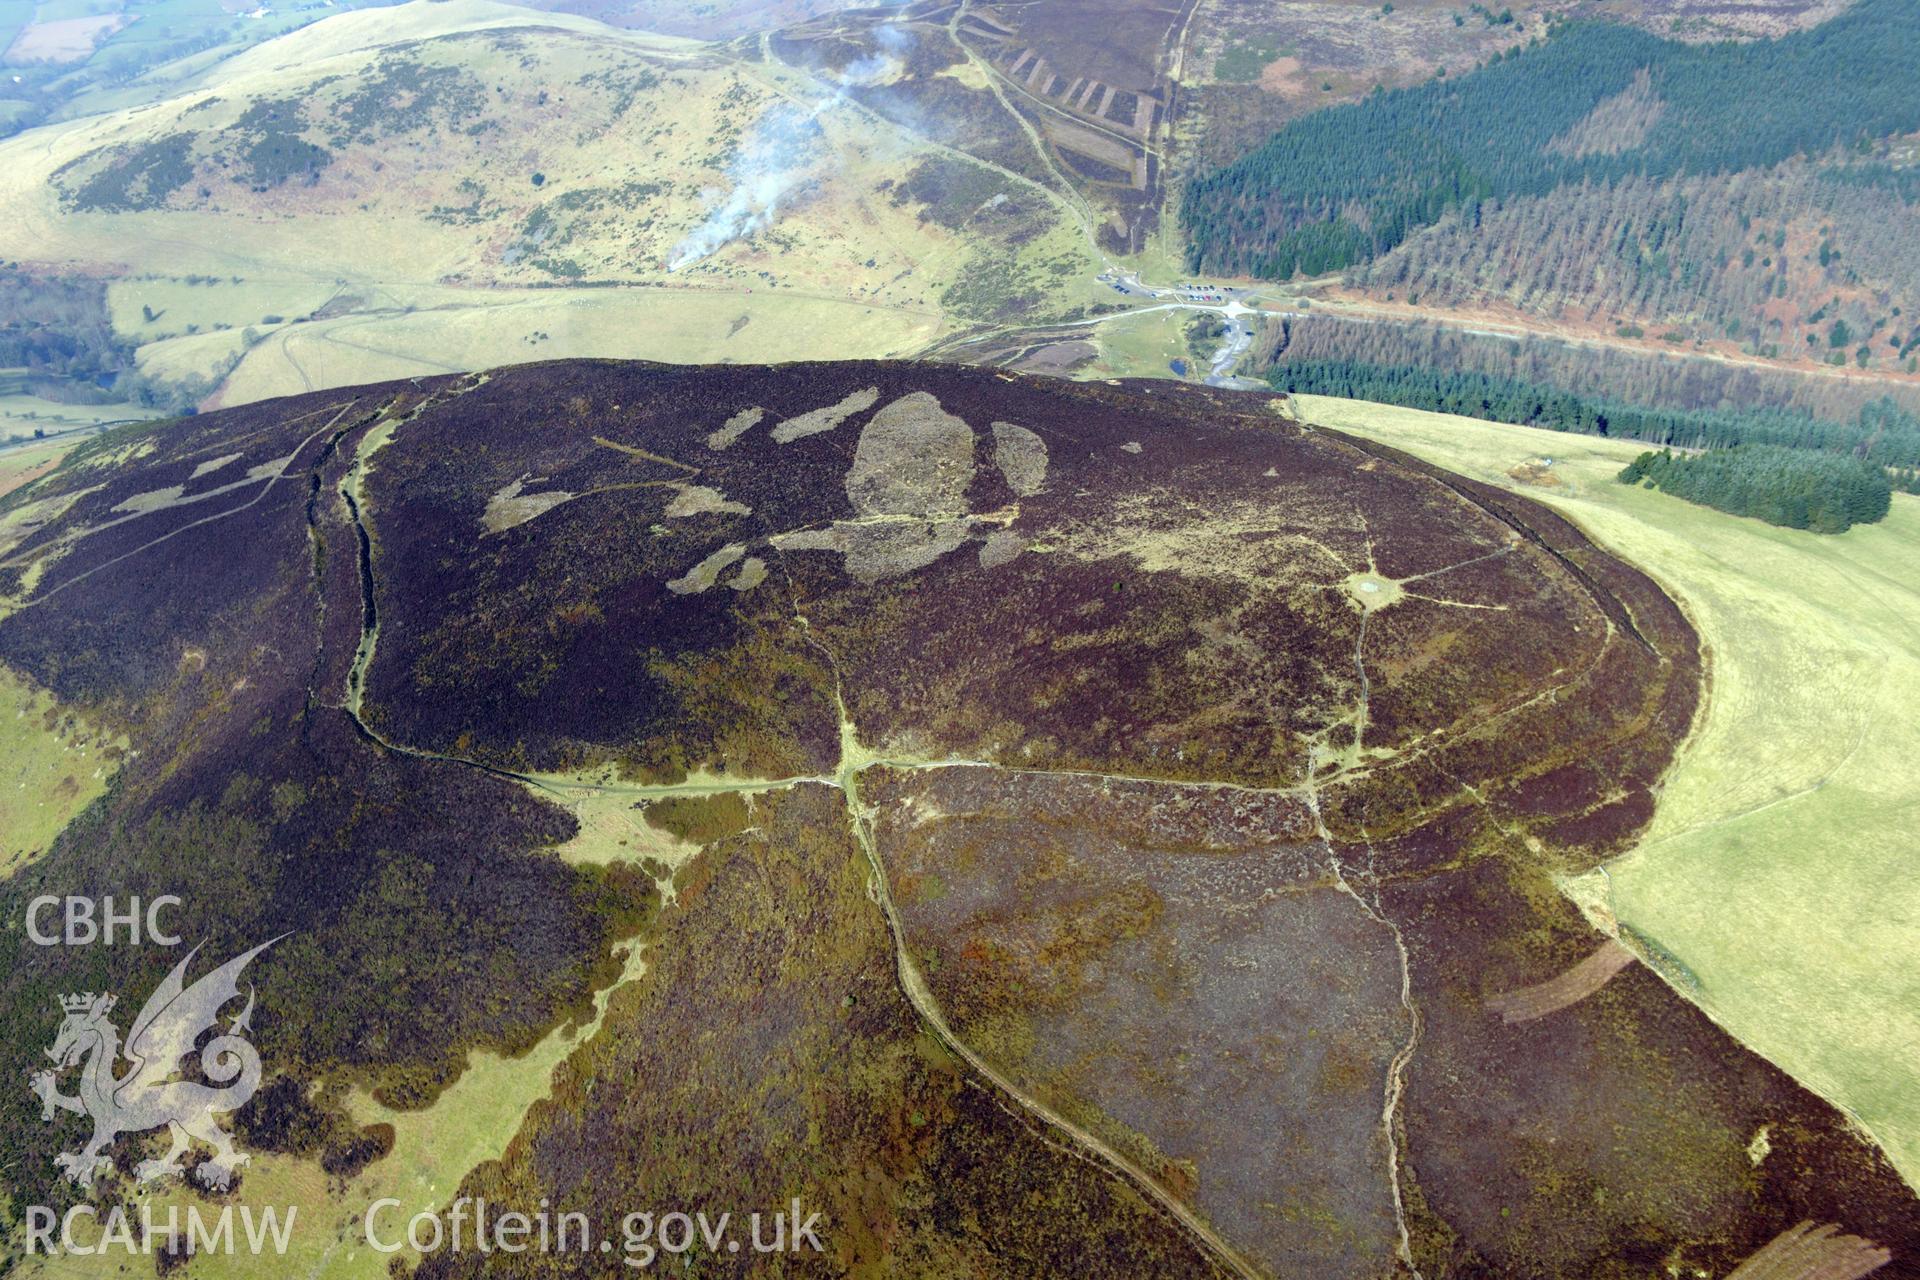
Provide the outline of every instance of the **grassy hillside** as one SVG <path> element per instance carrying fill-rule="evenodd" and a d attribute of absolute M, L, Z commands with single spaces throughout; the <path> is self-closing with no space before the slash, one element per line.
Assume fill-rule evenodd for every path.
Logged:
<path fill-rule="evenodd" d="M 0 84 L 0 137 L 46 122 L 156 101 L 212 63 L 328 16 L 361 7 L 383 5 L 391 0 L 333 0 L 328 5 L 246 6 L 213 0 L 27 0 L 0 6 L 0 64 L 7 72 Z"/>
<path fill-rule="evenodd" d="M 1579 898 L 1672 955 L 1685 969 L 1665 975 L 1729 1030 L 1861 1120 L 1912 1182 L 1920 1181 L 1920 1087 L 1911 1048 L 1920 1038 L 1920 1011 L 1904 966 L 1920 905 L 1909 863 L 1920 787 L 1920 581 L 1920 499 L 1896 494 L 1889 519 L 1833 538 L 1779 529 L 1613 481 L 1638 446 L 1369 404 L 1302 396 L 1307 418 L 1388 443 L 1479 479 L 1513 488 L 1562 510 L 1608 547 L 1646 568 L 1683 602 L 1711 652 L 1711 693 L 1692 740 L 1668 776 L 1651 828 L 1636 850 L 1570 887 Z M 1510 471 L 1549 456 L 1543 484 L 1517 481 Z"/>
<path fill-rule="evenodd" d="M 900 60 L 871 59 L 858 70 L 765 62 L 755 49 L 645 35 L 484 0 L 457 0 L 342 15 L 221 62 L 151 109 L 107 113 L 0 144 L 0 257 L 27 257 L 49 273 L 108 277 L 114 332 L 138 348 L 138 375 L 188 403 L 218 390 L 212 403 L 527 359 L 616 355 L 713 362 L 907 353 L 955 326 L 1075 314 L 1089 299 L 1098 262 L 1078 224 L 1030 178 L 954 152 L 860 106 L 850 90 L 905 74 Z"/>

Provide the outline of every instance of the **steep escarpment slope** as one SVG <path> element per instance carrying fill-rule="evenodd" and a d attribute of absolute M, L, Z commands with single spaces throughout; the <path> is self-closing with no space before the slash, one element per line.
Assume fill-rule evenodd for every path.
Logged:
<path fill-rule="evenodd" d="M 569 1021 L 585 1028 L 461 1184 L 501 1208 L 576 1210 L 610 1229 L 634 1206 L 771 1207 L 796 1198 L 824 1215 L 831 1271 L 1001 1275 L 1635 1275 L 1660 1260 L 1721 1275 L 1803 1221 L 1833 1225 L 1904 1257 L 1920 1246 L 1920 1204 L 1837 1113 L 1723 1034 L 1667 985 L 1685 978 L 1630 934 L 1602 938 L 1554 888 L 1639 832 L 1699 697 L 1701 654 L 1689 623 L 1654 583 L 1539 505 L 1275 412 L 1272 401 L 1162 385 L 1079 385 L 916 363 L 700 368 L 572 361 L 267 402 L 109 441 L 0 507 L 0 660 L 69 706 L 124 729 L 134 748 L 116 784 L 0 897 L 92 887 L 180 893 L 192 928 L 226 946 L 296 931 L 260 961 L 262 1056 L 321 1116 L 306 1146 L 258 1117 L 251 1131 L 290 1166 L 356 1150 L 363 1164 L 325 1186 L 340 1211 L 414 1153 L 355 1144 L 353 1085 L 404 1111 L 434 1104 L 478 1048 L 527 1049 Z M 137 983 L 163 962 L 128 951 L 76 957 L 21 949 L 0 994 L 23 1026 L 54 1016 L 49 992 Z M 43 1195 L 59 1133 L 9 1112 L 15 1202 Z M 421 1275 L 551 1273 L 555 1260 L 443 1253 L 419 1260 Z M 718 1275 L 767 1265 L 722 1251 L 700 1259 Z"/>

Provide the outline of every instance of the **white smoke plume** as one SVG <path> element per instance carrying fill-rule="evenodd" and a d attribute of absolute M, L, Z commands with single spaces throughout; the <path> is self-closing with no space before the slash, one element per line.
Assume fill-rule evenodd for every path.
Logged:
<path fill-rule="evenodd" d="M 821 117 L 846 103 L 849 89 L 882 83 L 899 76 L 904 64 L 892 54 L 875 54 L 855 61 L 832 77 L 839 87 L 806 109 L 783 101 L 769 107 L 744 138 L 728 170 L 733 186 L 702 223 L 681 240 L 668 259 L 667 270 L 675 273 L 702 260 L 729 243 L 752 236 L 770 227 L 805 183 L 813 150 L 822 136 Z"/>
<path fill-rule="evenodd" d="M 875 42 L 880 48 L 892 54 L 903 55 L 915 47 L 918 42 L 917 36 L 910 30 L 890 24 L 880 25 L 873 33 Z"/>
<path fill-rule="evenodd" d="M 837 95 L 805 109 L 783 102 L 771 106 L 745 137 L 729 168 L 733 189 L 694 230 L 681 240 L 668 261 L 668 271 L 677 272 L 710 255 L 729 242 L 754 235 L 772 225 L 785 202 L 802 186 L 807 170 L 807 154 L 821 133 L 817 117 L 837 100 Z"/>

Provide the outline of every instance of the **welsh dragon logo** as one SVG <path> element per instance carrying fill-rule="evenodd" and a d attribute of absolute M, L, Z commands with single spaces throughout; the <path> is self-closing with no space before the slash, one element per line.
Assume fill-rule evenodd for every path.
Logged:
<path fill-rule="evenodd" d="M 275 939 L 233 959 L 186 987 L 183 978 L 198 948 L 188 954 L 156 988 L 135 1019 L 123 1047 L 118 1030 L 109 1017 L 117 998 L 110 993 L 69 995 L 59 999 L 65 1016 L 48 1056 L 57 1066 L 33 1075 L 30 1088 L 42 1099 L 42 1120 L 54 1120 L 57 1111 L 86 1115 L 95 1127 L 83 1150 L 58 1154 L 53 1162 L 77 1185 L 90 1189 L 95 1174 L 108 1159 L 104 1152 L 120 1135 L 170 1127 L 172 1146 L 161 1159 L 141 1161 L 134 1172 L 142 1184 L 184 1172 L 180 1158 L 195 1140 L 213 1149 L 214 1155 L 195 1170 L 199 1180 L 210 1189 L 228 1189 L 235 1169 L 249 1161 L 214 1117 L 244 1105 L 261 1083 L 261 1061 L 248 1039 L 255 990 L 248 986 L 245 1005 L 224 1030 L 199 1050 L 200 1071 L 212 1085 L 174 1078 L 204 1032 L 216 1027 L 221 1007 L 240 996 L 240 973 Z M 77 1095 L 59 1093 L 58 1074 L 81 1067 Z M 131 1064 L 122 1074 L 115 1073 L 122 1057 Z"/>

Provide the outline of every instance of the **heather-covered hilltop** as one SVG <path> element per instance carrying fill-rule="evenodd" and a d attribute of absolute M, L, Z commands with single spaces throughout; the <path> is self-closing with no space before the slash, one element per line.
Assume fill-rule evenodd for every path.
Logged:
<path fill-rule="evenodd" d="M 1920 1203 L 1840 1114 L 1738 1044 L 1671 989 L 1691 976 L 1646 939 L 1601 934 L 1555 887 L 1633 840 L 1700 699 L 1702 657 L 1689 621 L 1658 587 L 1542 506 L 1278 412 L 1279 399 L 893 362 L 706 368 L 573 361 L 311 394 L 105 437 L 0 502 L 0 659 L 59 706 L 129 743 L 106 795 L 0 884 L 9 917 L 42 892 L 179 893 L 183 933 L 223 956 L 292 931 L 257 961 L 256 1037 L 272 1078 L 237 1126 L 258 1158 L 235 1195 L 306 1194 L 322 1239 L 411 1170 L 432 1168 L 503 1208 L 580 1210 L 611 1228 L 633 1206 L 755 1209 L 798 1199 L 827 1219 L 825 1257 L 785 1261 L 796 1275 L 1637 1277 L 1664 1267 L 1724 1276 L 1749 1256 L 1905 1257 L 1920 1247 Z M 14 937 L 0 992 L 9 1025 L 0 1073 L 21 1078 L 63 991 L 148 988 L 173 960 L 146 950 L 41 951 Z M 2 1111 L 12 1203 L 57 1203 L 57 1130 L 28 1101 Z M 457 1129 L 468 1079 L 520 1103 L 506 1134 L 448 1172 L 419 1113 Z M 401 1261 L 422 1276 L 603 1274 L 604 1259 L 440 1254 Z M 702 1256 L 699 1274 L 776 1274 L 765 1257 Z"/>

